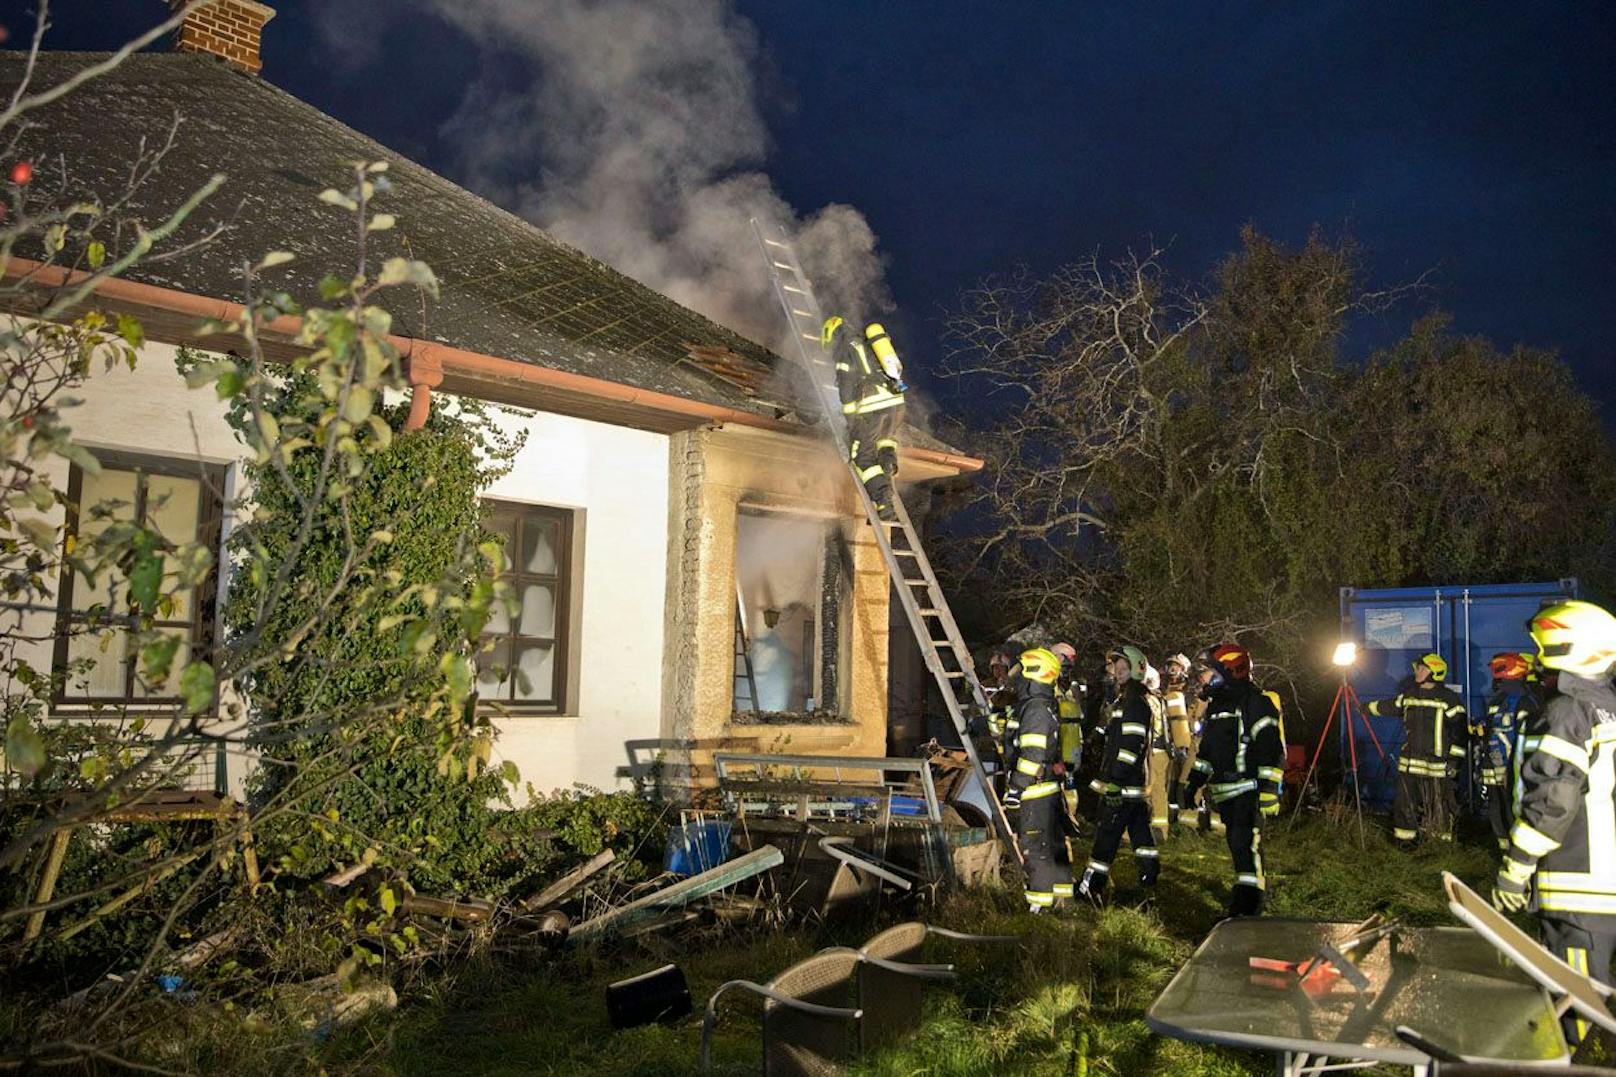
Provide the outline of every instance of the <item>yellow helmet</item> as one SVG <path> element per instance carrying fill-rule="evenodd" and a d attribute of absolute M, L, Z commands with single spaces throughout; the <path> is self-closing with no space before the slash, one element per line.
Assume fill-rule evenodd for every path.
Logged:
<path fill-rule="evenodd" d="M 826 350 L 830 350 L 837 329 L 844 323 L 844 319 L 838 315 L 826 319 L 822 326 L 821 337 L 822 345 Z"/>
<path fill-rule="evenodd" d="M 1552 604 L 1538 611 L 1528 624 L 1530 634 L 1538 649 L 1538 657 L 1544 667 L 1589 677 L 1604 674 L 1616 661 L 1616 617 L 1597 605 L 1585 601 L 1568 600 Z"/>
<path fill-rule="evenodd" d="M 1044 684 L 1054 684 L 1058 679 L 1061 667 L 1060 658 L 1047 648 L 1033 648 L 1022 653 L 1019 660 L 1023 677 L 1031 681 Z"/>
<path fill-rule="evenodd" d="M 1412 663 L 1412 669 L 1416 671 L 1423 667 L 1430 671 L 1433 681 L 1438 682 L 1444 681 L 1448 671 L 1448 666 L 1445 660 L 1439 655 L 1435 653 L 1428 653 L 1421 656 Z"/>

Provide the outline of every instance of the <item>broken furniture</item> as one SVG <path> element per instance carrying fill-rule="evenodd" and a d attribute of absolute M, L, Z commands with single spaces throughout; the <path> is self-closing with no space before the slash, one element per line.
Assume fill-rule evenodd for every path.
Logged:
<path fill-rule="evenodd" d="M 733 817 L 732 838 L 742 850 L 764 842 L 780 847 L 788 862 L 779 889 L 795 907 L 826 916 L 847 910 L 877 895 L 883 880 L 904 890 L 956 881 L 978 884 L 995 876 L 1000 856 L 990 828 L 967 826 L 959 811 L 938 797 L 932 764 L 923 759 L 888 757 L 851 757 L 718 752 L 714 757 L 721 796 Z"/>
<path fill-rule="evenodd" d="M 64 825 L 54 832 L 47 847 L 45 863 L 31 903 L 40 907 L 50 902 L 74 831 L 81 825 L 160 823 L 212 820 L 219 835 L 229 834 L 241 848 L 245 880 L 250 892 L 256 892 L 259 882 L 259 869 L 246 807 L 220 792 L 179 789 L 155 789 L 135 794 L 131 802 L 112 809 L 90 813 L 83 821 Z M 201 856 L 204 849 L 191 854 L 174 856 L 126 891 L 98 906 L 90 915 L 57 933 L 61 939 L 69 939 L 98 919 L 126 905 Z M 40 909 L 30 915 L 24 931 L 24 942 L 40 936 L 47 911 Z M 64 803 L 64 813 L 70 814 L 75 804 L 71 799 Z"/>
<path fill-rule="evenodd" d="M 843 1064 L 859 1053 L 870 1051 L 898 1040 L 920 1025 L 924 983 L 955 980 L 953 965 L 921 963 L 924 943 L 932 935 L 973 942 L 1015 942 L 1016 936 L 975 936 L 914 922 L 894 926 L 874 936 L 859 949 L 837 947 L 824 950 L 788 968 L 765 985 L 739 979 L 720 985 L 708 1002 L 702 1027 L 702 1069 L 710 1068 L 711 1037 L 716 1026 L 718 1000 L 735 988 L 764 996 L 763 1071 L 769 1077 L 821 1077 L 842 1072 Z"/>
<path fill-rule="evenodd" d="M 610 984 L 606 990 L 606 1006 L 609 1019 L 614 1030 L 680 1018 L 692 1012 L 691 997 L 684 972 L 676 964 L 668 964 L 649 972 Z"/>
<path fill-rule="evenodd" d="M 1404 1025 L 1440 1039 L 1458 1055 L 1519 1065 L 1539 1065 L 1564 1061 L 1568 1054 L 1555 1010 L 1541 987 L 1518 970 L 1498 961 L 1498 951 L 1486 938 L 1466 928 L 1408 928 L 1351 949 L 1350 966 L 1363 977 L 1362 989 L 1343 976 L 1323 982 L 1287 972 L 1252 971 L 1251 957 L 1292 959 L 1300 965 L 1331 948 L 1339 955 L 1360 926 L 1269 918 L 1228 919 L 1217 925 L 1149 1008 L 1145 1020 L 1154 1031 L 1173 1038 L 1276 1053 L 1281 1077 L 1300 1077 L 1356 1065 L 1388 1063 L 1426 1072 L 1432 1057 L 1411 1045 L 1397 1030 Z"/>
<path fill-rule="evenodd" d="M 923 960 L 926 941 L 932 937 L 975 943 L 1017 943 L 1018 936 L 993 936 L 962 933 L 917 922 L 907 922 L 893 926 L 871 938 L 857 952 L 861 960 L 857 969 L 856 1004 L 864 1012 L 859 1024 L 860 1049 L 868 1053 L 904 1038 L 921 1024 L 924 987 L 928 979 L 954 979 L 955 973 L 953 964 L 926 964 Z M 936 970 L 941 976 L 917 975 L 914 970 Z"/>
<path fill-rule="evenodd" d="M 576 942 L 624 930 L 639 922 L 682 909 L 686 905 L 780 865 L 785 860 L 780 850 L 770 845 L 765 845 L 700 874 L 687 878 L 574 926 L 568 936 L 568 942 Z"/>

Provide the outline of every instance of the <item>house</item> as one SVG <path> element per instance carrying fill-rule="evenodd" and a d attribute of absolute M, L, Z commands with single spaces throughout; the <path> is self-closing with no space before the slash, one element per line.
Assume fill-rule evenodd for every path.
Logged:
<path fill-rule="evenodd" d="M 397 301 L 394 326 L 418 411 L 452 393 L 526 409 L 506 422 L 527 432 L 513 470 L 488 491 L 490 520 L 508 535 L 521 614 L 493 626 L 495 660 L 522 668 L 526 682 L 485 676 L 480 692 L 504 706 L 497 749 L 539 791 L 581 783 L 610 789 L 658 759 L 704 778 L 707 753 L 725 745 L 878 756 L 887 752 L 890 652 L 914 677 L 913 641 L 892 636 L 885 569 L 837 451 L 796 416 L 776 357 L 342 124 L 259 77 L 258 39 L 273 10 L 250 0 L 221 0 L 191 15 L 171 52 L 141 53 L 38 114 L 23 151 L 68 162 L 73 182 L 89 191 L 122 189 L 139 138 L 160 144 L 178 112 L 182 118 L 160 168 L 139 190 L 132 208 L 157 221 L 218 170 L 229 178 L 176 237 L 180 242 L 223 224 L 215 240 L 175 260 L 148 263 L 99 289 L 95 305 L 139 317 L 149 340 L 137 369 L 94 374 L 71 421 L 105 466 L 101 477 L 63 476 L 76 494 L 168 495 L 165 525 L 223 543 L 242 454 L 211 395 L 186 389 L 171 360 L 180 345 L 220 350 L 220 338 L 196 335 L 200 318 L 229 313 L 241 295 L 240 266 L 276 249 L 297 256 L 265 279 L 294 294 L 312 295 L 319 276 L 354 264 L 352 220 L 316 198 L 325 186 L 344 186 L 352 161 L 389 160 L 394 231 L 373 235 L 379 257 L 405 252 L 432 265 L 442 282 L 441 300 L 423 306 Z M 81 715 L 96 704 L 143 707 L 129 661 L 112 652 L 58 695 L 57 712 Z M 975 470 L 980 464 L 918 434 L 901 455 L 904 480 L 924 482 Z M 101 57 L 50 52 L 38 58 L 37 85 L 51 85 Z M 214 607 L 178 613 L 171 627 L 197 643 L 212 631 Z M 22 56 L 0 55 L 0 86 L 17 84 Z M 284 334 L 267 345 L 277 358 L 296 352 Z M 55 616 L 75 616 L 70 580 Z M 753 661 L 751 678 L 737 659 L 743 638 Z"/>

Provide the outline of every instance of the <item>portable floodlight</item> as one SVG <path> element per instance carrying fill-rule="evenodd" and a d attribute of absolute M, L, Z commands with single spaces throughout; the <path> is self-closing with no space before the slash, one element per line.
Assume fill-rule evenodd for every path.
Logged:
<path fill-rule="evenodd" d="M 1355 642 L 1349 641 L 1337 643 L 1332 656 L 1332 664 L 1343 669 L 1354 665 L 1357 657 L 1357 646 Z"/>

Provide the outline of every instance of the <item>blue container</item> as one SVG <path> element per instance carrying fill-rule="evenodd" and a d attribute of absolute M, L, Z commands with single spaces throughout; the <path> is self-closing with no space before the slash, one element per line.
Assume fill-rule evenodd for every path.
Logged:
<path fill-rule="evenodd" d="M 1461 695 L 1471 716 L 1482 715 L 1491 686 L 1488 662 L 1499 651 L 1534 651 L 1526 626 L 1528 619 L 1546 603 L 1579 596 L 1577 579 L 1567 578 L 1555 582 L 1386 589 L 1341 588 L 1342 639 L 1358 643 L 1358 662 L 1349 672 L 1349 681 L 1364 704 L 1395 696 L 1417 656 L 1438 652 L 1449 664 L 1448 685 Z M 1405 735 L 1399 718 L 1359 718 L 1353 722 L 1361 786 L 1365 802 L 1387 808 L 1395 795 L 1395 762 Z M 1342 759 L 1348 758 L 1348 730 L 1344 724 L 1340 731 Z M 1370 731 L 1386 753 L 1382 760 L 1371 739 Z"/>
<path fill-rule="evenodd" d="M 665 853 L 664 870 L 683 876 L 698 875 L 728 860 L 732 826 L 728 820 L 696 821 L 688 822 L 670 833 Z"/>

